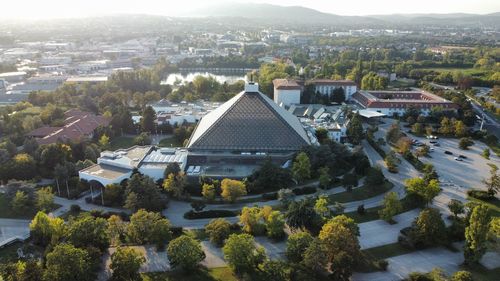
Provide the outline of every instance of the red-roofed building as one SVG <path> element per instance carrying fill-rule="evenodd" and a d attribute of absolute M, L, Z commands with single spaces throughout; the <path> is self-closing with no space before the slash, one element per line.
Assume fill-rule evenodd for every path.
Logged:
<path fill-rule="evenodd" d="M 81 111 L 76 109 L 72 109 L 65 112 L 65 126 L 61 127 L 44 127 L 36 129 L 26 135 L 35 138 L 40 145 L 55 143 L 59 141 L 75 141 L 83 139 L 89 139 L 93 137 L 93 134 L 96 128 L 100 126 L 108 126 L 110 121 L 108 118 L 88 112 Z"/>

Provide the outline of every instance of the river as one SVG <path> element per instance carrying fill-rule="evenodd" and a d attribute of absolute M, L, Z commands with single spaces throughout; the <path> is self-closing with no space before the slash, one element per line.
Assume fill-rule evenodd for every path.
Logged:
<path fill-rule="evenodd" d="M 245 80 L 245 75 L 229 75 L 215 74 L 207 72 L 191 72 L 189 73 L 173 73 L 168 75 L 166 79 L 161 82 L 163 84 L 173 85 L 176 79 L 181 80 L 181 82 L 191 82 L 196 76 L 200 75 L 206 77 L 212 76 L 220 83 L 226 82 L 231 85 L 239 80 Z"/>

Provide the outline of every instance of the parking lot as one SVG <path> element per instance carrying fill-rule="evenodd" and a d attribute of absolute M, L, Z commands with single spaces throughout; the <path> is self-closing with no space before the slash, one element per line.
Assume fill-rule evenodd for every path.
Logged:
<path fill-rule="evenodd" d="M 432 163 L 440 176 L 440 180 L 446 182 L 453 183 L 461 187 L 468 188 L 483 188 L 482 180 L 489 177 L 490 169 L 489 162 L 500 167 L 500 159 L 491 151 L 490 160 L 483 158 L 481 154 L 487 146 L 481 142 L 477 141 L 467 150 L 463 150 L 458 148 L 459 139 L 451 138 L 438 138 L 439 146 L 435 146 L 429 143 L 429 139 L 421 138 L 410 135 L 413 139 L 416 139 L 423 143 L 430 145 L 435 150 L 429 153 L 429 157 L 422 157 L 419 159 L 423 162 Z M 466 157 L 460 161 L 455 160 L 460 154 Z M 451 155 L 445 153 L 445 151 L 451 152 Z"/>

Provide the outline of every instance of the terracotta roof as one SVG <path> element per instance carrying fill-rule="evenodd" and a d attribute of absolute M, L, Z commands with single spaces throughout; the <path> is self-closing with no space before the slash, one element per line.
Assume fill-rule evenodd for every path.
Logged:
<path fill-rule="evenodd" d="M 354 81 L 350 80 L 340 80 L 322 79 L 312 79 L 314 80 L 310 80 L 310 83 L 317 85 L 340 85 L 351 86 L 355 86 L 356 84 Z"/>
<path fill-rule="evenodd" d="M 299 84 L 294 80 L 284 79 L 274 79 L 273 82 L 274 88 L 278 89 L 287 90 L 300 90 L 301 88 Z"/>

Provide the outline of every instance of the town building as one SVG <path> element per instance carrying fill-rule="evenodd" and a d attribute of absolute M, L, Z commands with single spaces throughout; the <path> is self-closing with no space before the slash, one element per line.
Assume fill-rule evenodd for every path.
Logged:
<path fill-rule="evenodd" d="M 423 90 L 401 91 L 365 91 L 361 90 L 353 95 L 353 100 L 363 108 L 382 113 L 388 116 L 402 116 L 409 107 L 413 107 L 420 111 L 423 115 L 427 116 L 433 107 L 439 107 L 445 110 L 449 110 L 456 111 L 459 106 L 441 97 Z"/>
<path fill-rule="evenodd" d="M 269 159 L 278 164 L 283 165 L 292 159 L 295 153 L 305 146 L 311 144 L 310 137 L 306 132 L 297 117 L 288 112 L 259 91 L 257 83 L 250 82 L 246 84 L 243 91 L 216 109 L 207 114 L 202 118 L 193 132 L 187 146 L 188 152 L 187 176 L 204 176 L 216 178 L 230 177 L 235 178 L 243 178 L 251 174 L 264 160 Z"/>
<path fill-rule="evenodd" d="M 1 79 L 0 80 L 0 95 L 6 94 L 6 84 L 5 80 Z"/>
<path fill-rule="evenodd" d="M 9 83 L 13 83 L 20 82 L 24 80 L 27 74 L 27 73 L 23 71 L 24 72 L 10 72 L 0 73 L 0 79 L 2 79 Z"/>
<path fill-rule="evenodd" d="M 344 91 L 345 96 L 345 100 L 351 100 L 352 95 L 357 92 L 357 86 L 355 82 L 350 80 L 342 80 L 320 79 L 314 79 L 307 82 L 314 86 L 314 91 L 319 94 L 324 95 L 330 96 L 335 89 L 342 88 Z"/>
<path fill-rule="evenodd" d="M 177 163 L 183 171 L 186 164 L 187 150 L 179 148 L 158 148 L 154 146 L 134 146 L 126 149 L 121 149 L 114 151 L 103 151 L 98 159 L 96 164 L 79 171 L 79 176 L 81 180 L 85 180 L 91 184 L 105 186 L 111 184 L 119 184 L 125 180 L 129 179 L 134 171 L 137 171 L 156 180 L 163 179 L 166 167 L 170 164 Z"/>
<path fill-rule="evenodd" d="M 293 104 L 300 104 L 301 91 L 301 87 L 295 80 L 285 79 L 273 79 L 274 91 L 274 102 L 281 106 L 285 106 L 289 107 Z"/>
<path fill-rule="evenodd" d="M 65 142 L 68 141 L 77 141 L 83 139 L 91 139 L 95 130 L 100 126 L 108 126 L 110 121 L 108 118 L 100 115 L 95 115 L 92 113 L 82 111 L 75 109 L 65 111 L 65 125 L 62 127 L 43 127 L 35 129 L 25 136 L 35 138 L 40 145 L 55 143 L 59 141 Z"/>

